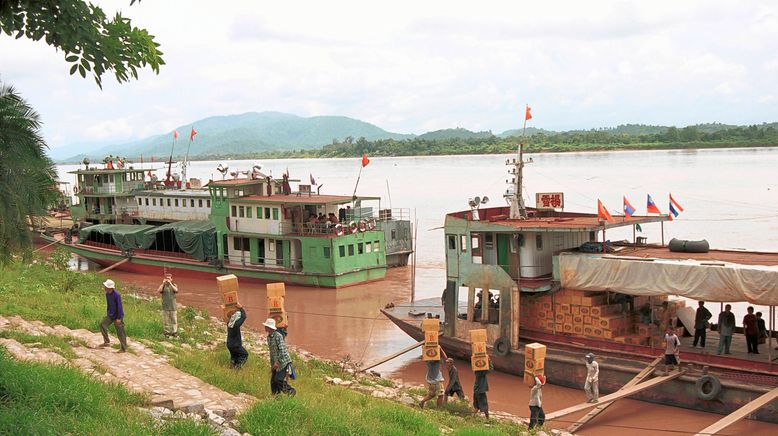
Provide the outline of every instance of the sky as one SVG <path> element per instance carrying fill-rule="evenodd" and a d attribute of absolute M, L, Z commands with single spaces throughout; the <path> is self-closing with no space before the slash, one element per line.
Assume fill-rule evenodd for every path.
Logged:
<path fill-rule="evenodd" d="M 413 1 L 371 2 L 359 1 L 301 2 L 144 0 L 129 7 L 129 0 L 96 1 L 110 14 L 118 10 L 157 37 L 166 61 L 158 76 L 146 68 L 137 80 L 118 85 L 112 77 L 104 76 L 102 91 L 90 77 L 69 76 L 64 54 L 42 43 L 0 35 L 0 81 L 11 84 L 41 113 L 44 137 L 53 149 L 76 151 L 87 144 L 123 142 L 165 132 L 203 117 L 258 111 L 281 111 L 301 116 L 342 115 L 367 121 L 392 132 L 417 133 L 453 127 L 500 132 L 521 126 L 524 103 L 533 107 L 532 126 L 555 130 L 603 127 L 634 123 L 684 126 L 704 122 L 747 124 L 778 121 L 778 2 L 772 1 L 505 1 L 464 2 Z"/>

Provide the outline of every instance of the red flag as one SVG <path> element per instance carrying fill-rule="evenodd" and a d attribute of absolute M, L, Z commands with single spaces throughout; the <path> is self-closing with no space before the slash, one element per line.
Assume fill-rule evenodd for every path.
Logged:
<path fill-rule="evenodd" d="M 525 121 L 532 119 L 531 109 L 532 108 L 527 105 L 526 107 L 525 114 Z"/>
<path fill-rule="evenodd" d="M 179 132 L 176 130 L 174 130 L 173 135 L 173 139 L 176 140 L 179 138 Z"/>
<path fill-rule="evenodd" d="M 361 164 L 362 162 L 362 167 L 366 167 L 370 162 L 370 161 L 366 153 L 363 153 L 362 159 Z"/>
<path fill-rule="evenodd" d="M 615 222 L 614 218 L 611 215 L 598 198 L 598 207 L 597 205 L 598 213 L 598 218 L 602 220 L 606 220 L 609 222 Z"/>
<path fill-rule="evenodd" d="M 113 163 L 110 159 L 107 164 L 107 168 L 105 169 L 112 170 L 114 169 L 114 167 Z"/>
<path fill-rule="evenodd" d="M 190 141 L 194 141 L 193 140 L 195 136 L 198 132 L 197 133 L 193 127 L 192 128 L 190 134 Z"/>

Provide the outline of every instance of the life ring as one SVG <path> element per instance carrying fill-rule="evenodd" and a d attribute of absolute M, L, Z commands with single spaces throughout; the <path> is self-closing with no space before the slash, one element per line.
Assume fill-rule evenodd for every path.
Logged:
<path fill-rule="evenodd" d="M 708 401 L 715 399 L 718 396 L 722 389 L 721 383 L 717 377 L 710 375 L 704 375 L 696 381 L 695 387 L 698 398 Z"/>
<path fill-rule="evenodd" d="M 510 344 L 507 338 L 501 337 L 494 342 L 493 347 L 495 354 L 503 357 L 508 355 L 510 350 Z"/>
<path fill-rule="evenodd" d="M 365 232 L 367 228 L 367 222 L 363 219 L 361 220 L 360 220 L 358 224 L 358 228 L 359 232 Z"/>
<path fill-rule="evenodd" d="M 376 222 L 374 218 L 370 218 L 367 222 L 367 226 L 368 230 L 372 231 L 373 230 L 376 228 Z"/>
<path fill-rule="evenodd" d="M 357 223 L 354 221 L 350 221 L 348 225 L 349 231 L 351 233 L 355 233 L 357 228 Z"/>
<path fill-rule="evenodd" d="M 344 228 L 342 224 L 339 223 L 335 225 L 334 229 L 337 236 L 342 236 L 344 233 Z"/>

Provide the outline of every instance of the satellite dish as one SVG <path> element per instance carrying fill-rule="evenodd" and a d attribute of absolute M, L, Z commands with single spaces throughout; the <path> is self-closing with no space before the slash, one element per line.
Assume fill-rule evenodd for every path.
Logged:
<path fill-rule="evenodd" d="M 487 204 L 489 200 L 490 199 L 486 196 L 484 196 L 481 200 L 481 204 Z"/>
<path fill-rule="evenodd" d="M 476 205 L 481 203 L 481 198 L 478 196 L 476 196 L 473 200 L 476 204 Z"/>

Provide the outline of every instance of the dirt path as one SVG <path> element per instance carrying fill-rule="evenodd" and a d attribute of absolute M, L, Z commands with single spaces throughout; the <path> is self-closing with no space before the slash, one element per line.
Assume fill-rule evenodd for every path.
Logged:
<path fill-rule="evenodd" d="M 52 335 L 68 339 L 77 357 L 68 359 L 49 349 L 21 343 L 13 339 L 0 338 L 0 342 L 16 359 L 31 361 L 73 365 L 103 381 L 123 384 L 131 390 L 149 395 L 153 405 L 172 410 L 203 415 L 214 425 L 224 426 L 227 419 L 231 418 L 254 402 L 256 398 L 246 394 L 232 395 L 170 365 L 166 357 L 157 354 L 140 342 L 127 339 L 131 352 L 117 353 L 115 349 L 98 347 L 103 341 L 101 334 L 82 329 L 73 330 L 60 325 L 50 327 L 39 321 L 28 321 L 16 316 L 6 317 L 0 316 L 0 331 L 7 330 L 19 332 L 34 336 Z M 116 337 L 111 337 L 112 344 L 118 344 Z"/>

